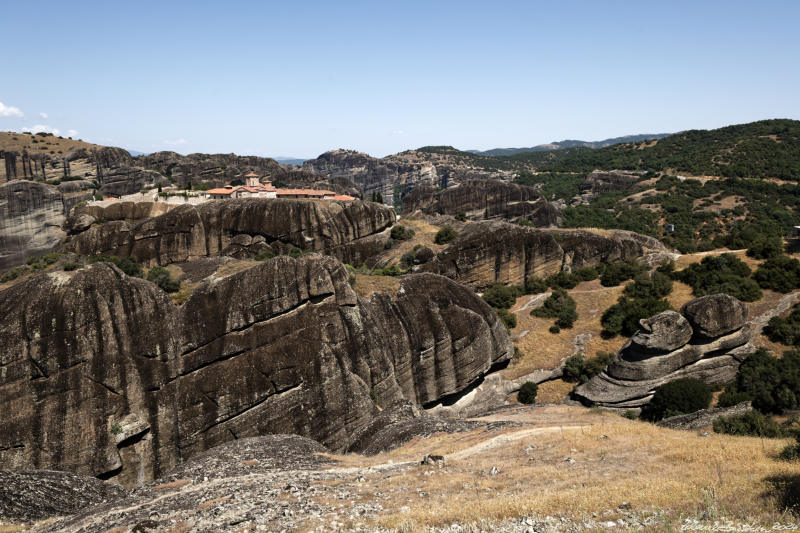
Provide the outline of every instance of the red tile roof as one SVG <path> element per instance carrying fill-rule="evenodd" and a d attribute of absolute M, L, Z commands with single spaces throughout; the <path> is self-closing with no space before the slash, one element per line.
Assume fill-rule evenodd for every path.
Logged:
<path fill-rule="evenodd" d="M 229 195 L 233 193 L 236 189 L 230 188 L 214 188 L 216 189 L 211 189 L 207 191 L 206 190 L 207 194 L 214 194 L 218 195 L 222 194 Z"/>
<path fill-rule="evenodd" d="M 345 195 L 335 195 L 330 198 L 332 200 L 350 201 L 355 200 L 355 198 L 351 196 Z"/>

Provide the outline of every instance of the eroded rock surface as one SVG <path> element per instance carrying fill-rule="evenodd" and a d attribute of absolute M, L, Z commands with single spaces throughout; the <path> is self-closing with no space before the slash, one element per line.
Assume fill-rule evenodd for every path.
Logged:
<path fill-rule="evenodd" d="M 0 470 L 0 521 L 21 522 L 42 520 L 48 518 L 74 514 L 90 506 L 120 499 L 127 493 L 121 486 L 101 481 L 93 477 L 58 471 L 16 471 Z"/>
<path fill-rule="evenodd" d="M 65 249 L 87 255 L 101 253 L 134 258 L 146 265 L 164 265 L 212 255 L 230 255 L 236 257 L 252 257 L 264 251 L 280 251 L 288 245 L 301 249 L 325 253 L 351 264 L 360 264 L 383 250 L 388 236 L 382 233 L 395 222 L 393 210 L 374 203 L 276 199 L 236 199 L 215 201 L 197 205 L 180 205 L 150 219 L 160 204 L 142 202 L 114 205 L 104 208 L 82 208 L 76 211 L 65 226 L 74 234 L 66 244 Z M 77 220 L 85 215 L 108 222 L 87 227 L 87 219 Z"/>
<path fill-rule="evenodd" d="M 536 189 L 499 180 L 482 179 L 480 180 L 469 180 L 459 185 L 442 190 L 437 190 L 429 185 L 421 185 L 415 188 L 403 198 L 403 213 L 408 214 L 418 211 L 428 214 L 438 214 L 455 215 L 463 211 L 468 219 L 479 220 L 496 218 L 507 219 L 529 219 L 536 227 L 547 227 L 557 225 L 560 213 Z"/>
<path fill-rule="evenodd" d="M 467 284 L 482 287 L 496 282 L 524 285 L 526 280 L 534 276 L 540 277 L 605 262 L 630 260 L 654 252 L 664 251 L 665 247 L 656 239 L 627 231 L 605 231 L 597 233 L 586 230 L 542 230 L 499 221 L 484 221 L 468 223 L 455 239 L 431 261 L 421 266 L 421 270 L 438 273 Z"/>
<path fill-rule="evenodd" d="M 61 227 L 70 209 L 79 201 L 89 197 L 89 193 L 79 190 L 72 192 L 62 192 L 56 186 L 24 180 L 14 180 L 0 185 L 0 271 L 24 263 L 26 258 L 53 250 L 63 241 L 65 234 Z"/>
<path fill-rule="evenodd" d="M 726 295 L 715 295 L 698 298 L 687 303 L 683 308 L 696 310 L 696 316 L 713 317 L 712 321 L 687 319 L 670 310 L 642 321 L 644 329 L 637 332 L 616 356 L 604 371 L 576 389 L 575 395 L 584 402 L 599 406 L 625 408 L 640 407 L 649 402 L 656 388 L 662 384 L 682 378 L 697 378 L 711 385 L 726 384 L 734 378 L 741 362 L 756 350 L 750 343 L 752 328 L 744 322 L 741 308 L 745 306 L 733 297 Z M 738 317 L 726 322 L 726 326 L 712 331 L 720 332 L 715 336 L 707 336 L 708 329 L 703 329 L 704 334 L 698 335 L 697 327 L 707 327 L 711 324 L 719 325 L 716 311 L 703 311 L 712 306 L 719 306 L 719 312 L 738 310 Z M 739 324 L 735 329 L 730 330 L 731 324 Z"/>
<path fill-rule="evenodd" d="M 493 365 L 509 360 L 513 353 L 508 333 L 491 308 L 470 289 L 432 273 L 403 276 L 395 297 L 379 293 L 367 301 L 358 297 L 349 285 L 347 269 L 332 257 L 309 254 L 298 259 L 282 256 L 230 276 L 208 278 L 180 308 L 152 283 L 125 275 L 113 265 L 99 262 L 72 272 L 55 272 L 38 276 L 0 292 L 0 315 L 6 317 L 0 327 L 0 404 L 7 415 L 0 438 L 0 463 L 12 469 L 52 468 L 99 476 L 130 486 L 146 481 L 211 447 L 238 438 L 273 433 L 292 433 L 310 437 L 338 451 L 384 407 L 404 399 L 421 406 L 455 393 L 480 379 Z"/>
<path fill-rule="evenodd" d="M 748 319 L 748 310 L 744 303 L 733 297 L 726 294 L 715 294 L 697 298 L 684 305 L 681 311 L 686 317 L 691 325 L 695 334 L 699 337 L 708 338 L 716 338 L 741 328 Z"/>

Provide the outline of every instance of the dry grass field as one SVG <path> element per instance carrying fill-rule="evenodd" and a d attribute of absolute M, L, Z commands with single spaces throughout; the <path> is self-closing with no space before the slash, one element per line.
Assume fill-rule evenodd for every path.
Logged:
<path fill-rule="evenodd" d="M 789 482 L 791 490 L 800 485 L 800 464 L 779 461 L 776 457 L 786 441 L 669 430 L 594 410 L 564 406 L 543 406 L 512 409 L 486 419 L 519 421 L 524 426 L 494 431 L 479 430 L 460 434 L 439 434 L 427 439 L 416 439 L 399 448 L 367 459 L 359 456 L 338 457 L 346 467 L 417 461 L 427 453 L 445 455 L 448 464 L 442 469 L 421 465 L 368 475 L 355 498 L 374 499 L 379 490 L 385 511 L 371 524 L 406 531 L 423 531 L 426 527 L 493 519 L 499 520 L 531 515 L 556 516 L 579 521 L 601 516 L 612 520 L 623 514 L 659 515 L 663 524 L 678 524 L 688 517 L 710 522 L 721 518 L 767 524 L 792 521 L 784 506 L 793 494 L 782 493 L 779 485 Z"/>

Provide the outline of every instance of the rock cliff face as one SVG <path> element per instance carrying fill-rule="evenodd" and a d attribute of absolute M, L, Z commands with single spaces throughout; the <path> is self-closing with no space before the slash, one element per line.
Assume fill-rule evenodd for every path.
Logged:
<path fill-rule="evenodd" d="M 687 303 L 682 310 L 682 315 L 670 310 L 641 321 L 642 329 L 636 333 L 603 372 L 577 388 L 575 394 L 581 401 L 605 407 L 630 408 L 641 407 L 651 399 L 655 388 L 667 382 L 682 378 L 697 378 L 709 384 L 725 384 L 733 379 L 741 362 L 756 350 L 749 342 L 752 335 L 751 325 L 747 324 L 747 310 L 743 303 L 730 296 L 721 294 L 701 297 Z"/>
<path fill-rule="evenodd" d="M 344 178 L 353 182 L 359 190 L 362 190 L 367 198 L 374 192 L 380 192 L 387 203 L 392 201 L 395 186 L 411 187 L 421 183 L 444 187 L 436 168 L 431 162 L 403 162 L 386 159 L 378 159 L 363 153 L 350 150 L 333 150 L 322 154 L 317 158 L 304 162 L 302 169 L 325 176 L 329 179 Z"/>
<path fill-rule="evenodd" d="M 622 261 L 641 257 L 647 254 L 666 251 L 665 246 L 655 239 L 626 231 L 605 231 L 598 233 L 582 230 L 541 230 L 498 221 L 470 222 L 454 240 L 431 261 L 420 266 L 420 270 L 437 273 L 477 287 L 483 287 L 496 282 L 511 284 L 524 284 L 531 276 L 545 277 L 551 274 L 597 264 L 601 262 Z"/>
<path fill-rule="evenodd" d="M 631 172 L 619 171 L 605 171 L 595 170 L 587 175 L 579 187 L 579 194 L 574 201 L 577 203 L 588 203 L 599 194 L 610 192 L 625 190 L 632 186 L 638 180 L 640 176 Z"/>
<path fill-rule="evenodd" d="M 99 212 L 96 208 L 82 208 L 76 211 L 65 226 L 74 234 L 65 245 L 67 250 L 87 255 L 102 253 L 134 258 L 146 265 L 163 265 L 211 255 L 253 256 L 266 250 L 279 251 L 287 245 L 332 255 L 347 263 L 358 264 L 383 250 L 387 237 L 381 233 L 394 223 L 395 217 L 393 210 L 374 203 L 276 199 L 238 199 L 209 202 L 195 206 L 181 205 L 159 216 L 141 220 L 134 210 L 148 210 L 149 203 L 124 208 L 113 206 Z M 90 225 L 99 218 L 109 221 L 99 225 Z"/>
<path fill-rule="evenodd" d="M 454 215 L 464 211 L 468 219 L 479 220 L 496 218 L 511 219 L 523 218 L 533 222 L 535 226 L 542 227 L 555 226 L 558 221 L 558 210 L 554 207 L 535 189 L 498 180 L 469 180 L 457 186 L 438 191 L 429 185 L 419 185 L 403 198 L 403 213 L 409 214 L 419 210 L 427 214 L 441 214 Z"/>
<path fill-rule="evenodd" d="M 55 186 L 23 180 L 16 180 L 0 185 L 0 271 L 22 263 L 27 257 L 50 251 L 60 244 L 66 235 L 60 228 L 69 210 L 78 202 L 87 199 L 90 193 L 80 191 L 63 193 Z"/>
<path fill-rule="evenodd" d="M 101 168 L 99 174 L 98 180 L 100 184 L 100 192 L 105 197 L 117 197 L 125 195 L 134 194 L 145 189 L 151 189 L 161 186 L 166 187 L 171 185 L 170 181 L 157 172 L 136 167 L 128 166 L 121 166 L 112 168 Z"/>
<path fill-rule="evenodd" d="M 273 159 L 254 156 L 240 156 L 233 154 L 192 154 L 185 156 L 169 151 L 162 151 L 136 158 L 136 164 L 141 167 L 154 170 L 165 176 L 171 177 L 179 187 L 184 187 L 191 183 L 195 185 L 202 183 L 214 187 L 222 186 L 228 183 L 244 184 L 243 176 L 249 172 L 254 171 L 263 176 L 270 176 L 283 171 L 283 167 Z"/>
<path fill-rule="evenodd" d="M 154 478 L 185 459 L 216 445 L 237 438 L 272 433 L 292 433 L 307 436 L 339 451 L 378 413 L 378 407 L 405 400 L 424 405 L 465 389 L 495 365 L 509 360 L 513 352 L 508 333 L 493 311 L 472 290 L 437 275 L 417 274 L 402 277 L 396 297 L 378 293 L 369 300 L 360 299 L 349 286 L 347 269 L 333 258 L 312 254 L 297 259 L 281 256 L 225 278 L 209 277 L 180 308 L 152 283 L 126 276 L 112 264 L 96 263 L 75 271 L 44 274 L 0 292 L 0 346 L 0 405 L 6 415 L 0 438 L 0 463 L 11 469 L 59 469 L 111 479 L 129 486 Z"/>

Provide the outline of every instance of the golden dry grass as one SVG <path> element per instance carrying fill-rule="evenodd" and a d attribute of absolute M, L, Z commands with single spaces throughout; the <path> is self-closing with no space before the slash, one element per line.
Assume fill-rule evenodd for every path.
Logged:
<path fill-rule="evenodd" d="M 525 427 L 488 432 L 484 430 L 415 440 L 398 449 L 367 459 L 370 464 L 419 460 L 426 452 L 448 456 L 446 469 L 425 475 L 431 468 L 423 465 L 368 475 L 363 491 L 379 490 L 389 497 L 381 503 L 388 510 L 375 521 L 375 525 L 413 529 L 488 519 L 501 519 L 537 514 L 583 519 L 593 514 L 616 509 L 622 502 L 629 502 L 633 511 L 658 511 L 677 518 L 714 514 L 731 518 L 744 518 L 770 522 L 780 516 L 774 499 L 766 495 L 772 490 L 767 478 L 782 476 L 800 476 L 800 465 L 775 460 L 775 456 L 787 441 L 716 435 L 705 437 L 695 433 L 663 429 L 649 424 L 576 407 L 558 406 L 519 409 L 509 418 L 531 423 L 540 429 Z M 346 455 L 343 466 L 361 463 L 361 458 Z M 493 465 L 501 471 L 495 476 L 488 474 Z"/>
<path fill-rule="evenodd" d="M 359 273 L 354 273 L 356 281 L 352 287 L 360 297 L 369 298 L 376 292 L 385 293 L 395 295 L 400 287 L 400 281 L 397 277 L 389 276 L 384 276 L 370 275 Z"/>
<path fill-rule="evenodd" d="M 538 390 L 535 402 L 544 404 L 553 403 L 561 403 L 569 396 L 575 385 L 574 383 L 569 383 L 559 379 L 542 383 L 538 385 Z"/>
<path fill-rule="evenodd" d="M 414 230 L 415 234 L 410 240 L 395 242 L 395 246 L 381 254 L 375 263 L 388 265 L 399 264 L 401 257 L 406 253 L 410 252 L 416 245 L 427 246 L 437 253 L 447 246 L 434 244 L 435 235 L 441 228 L 426 221 L 414 218 L 402 218 L 397 223 L 397 225 L 408 227 Z"/>
<path fill-rule="evenodd" d="M 603 312 L 617 301 L 624 287 L 604 287 L 596 280 L 589 282 L 583 282 L 569 292 L 576 302 L 578 318 L 572 329 L 563 329 L 557 334 L 550 333 L 549 328 L 554 323 L 554 319 L 544 319 L 531 316 L 530 309 L 522 309 L 532 296 L 520 297 L 512 310 L 517 315 L 518 323 L 511 333 L 514 338 L 514 345 L 520 349 L 524 355 L 517 363 L 506 370 L 505 375 L 510 378 L 516 378 L 538 369 L 554 368 L 566 357 L 572 356 L 575 351 L 575 336 L 590 333 L 591 337 L 584 347 L 584 352 L 592 357 L 597 351 L 616 352 L 624 343 L 626 339 L 619 337 L 604 340 L 600 335 L 601 328 L 600 321 Z"/>

